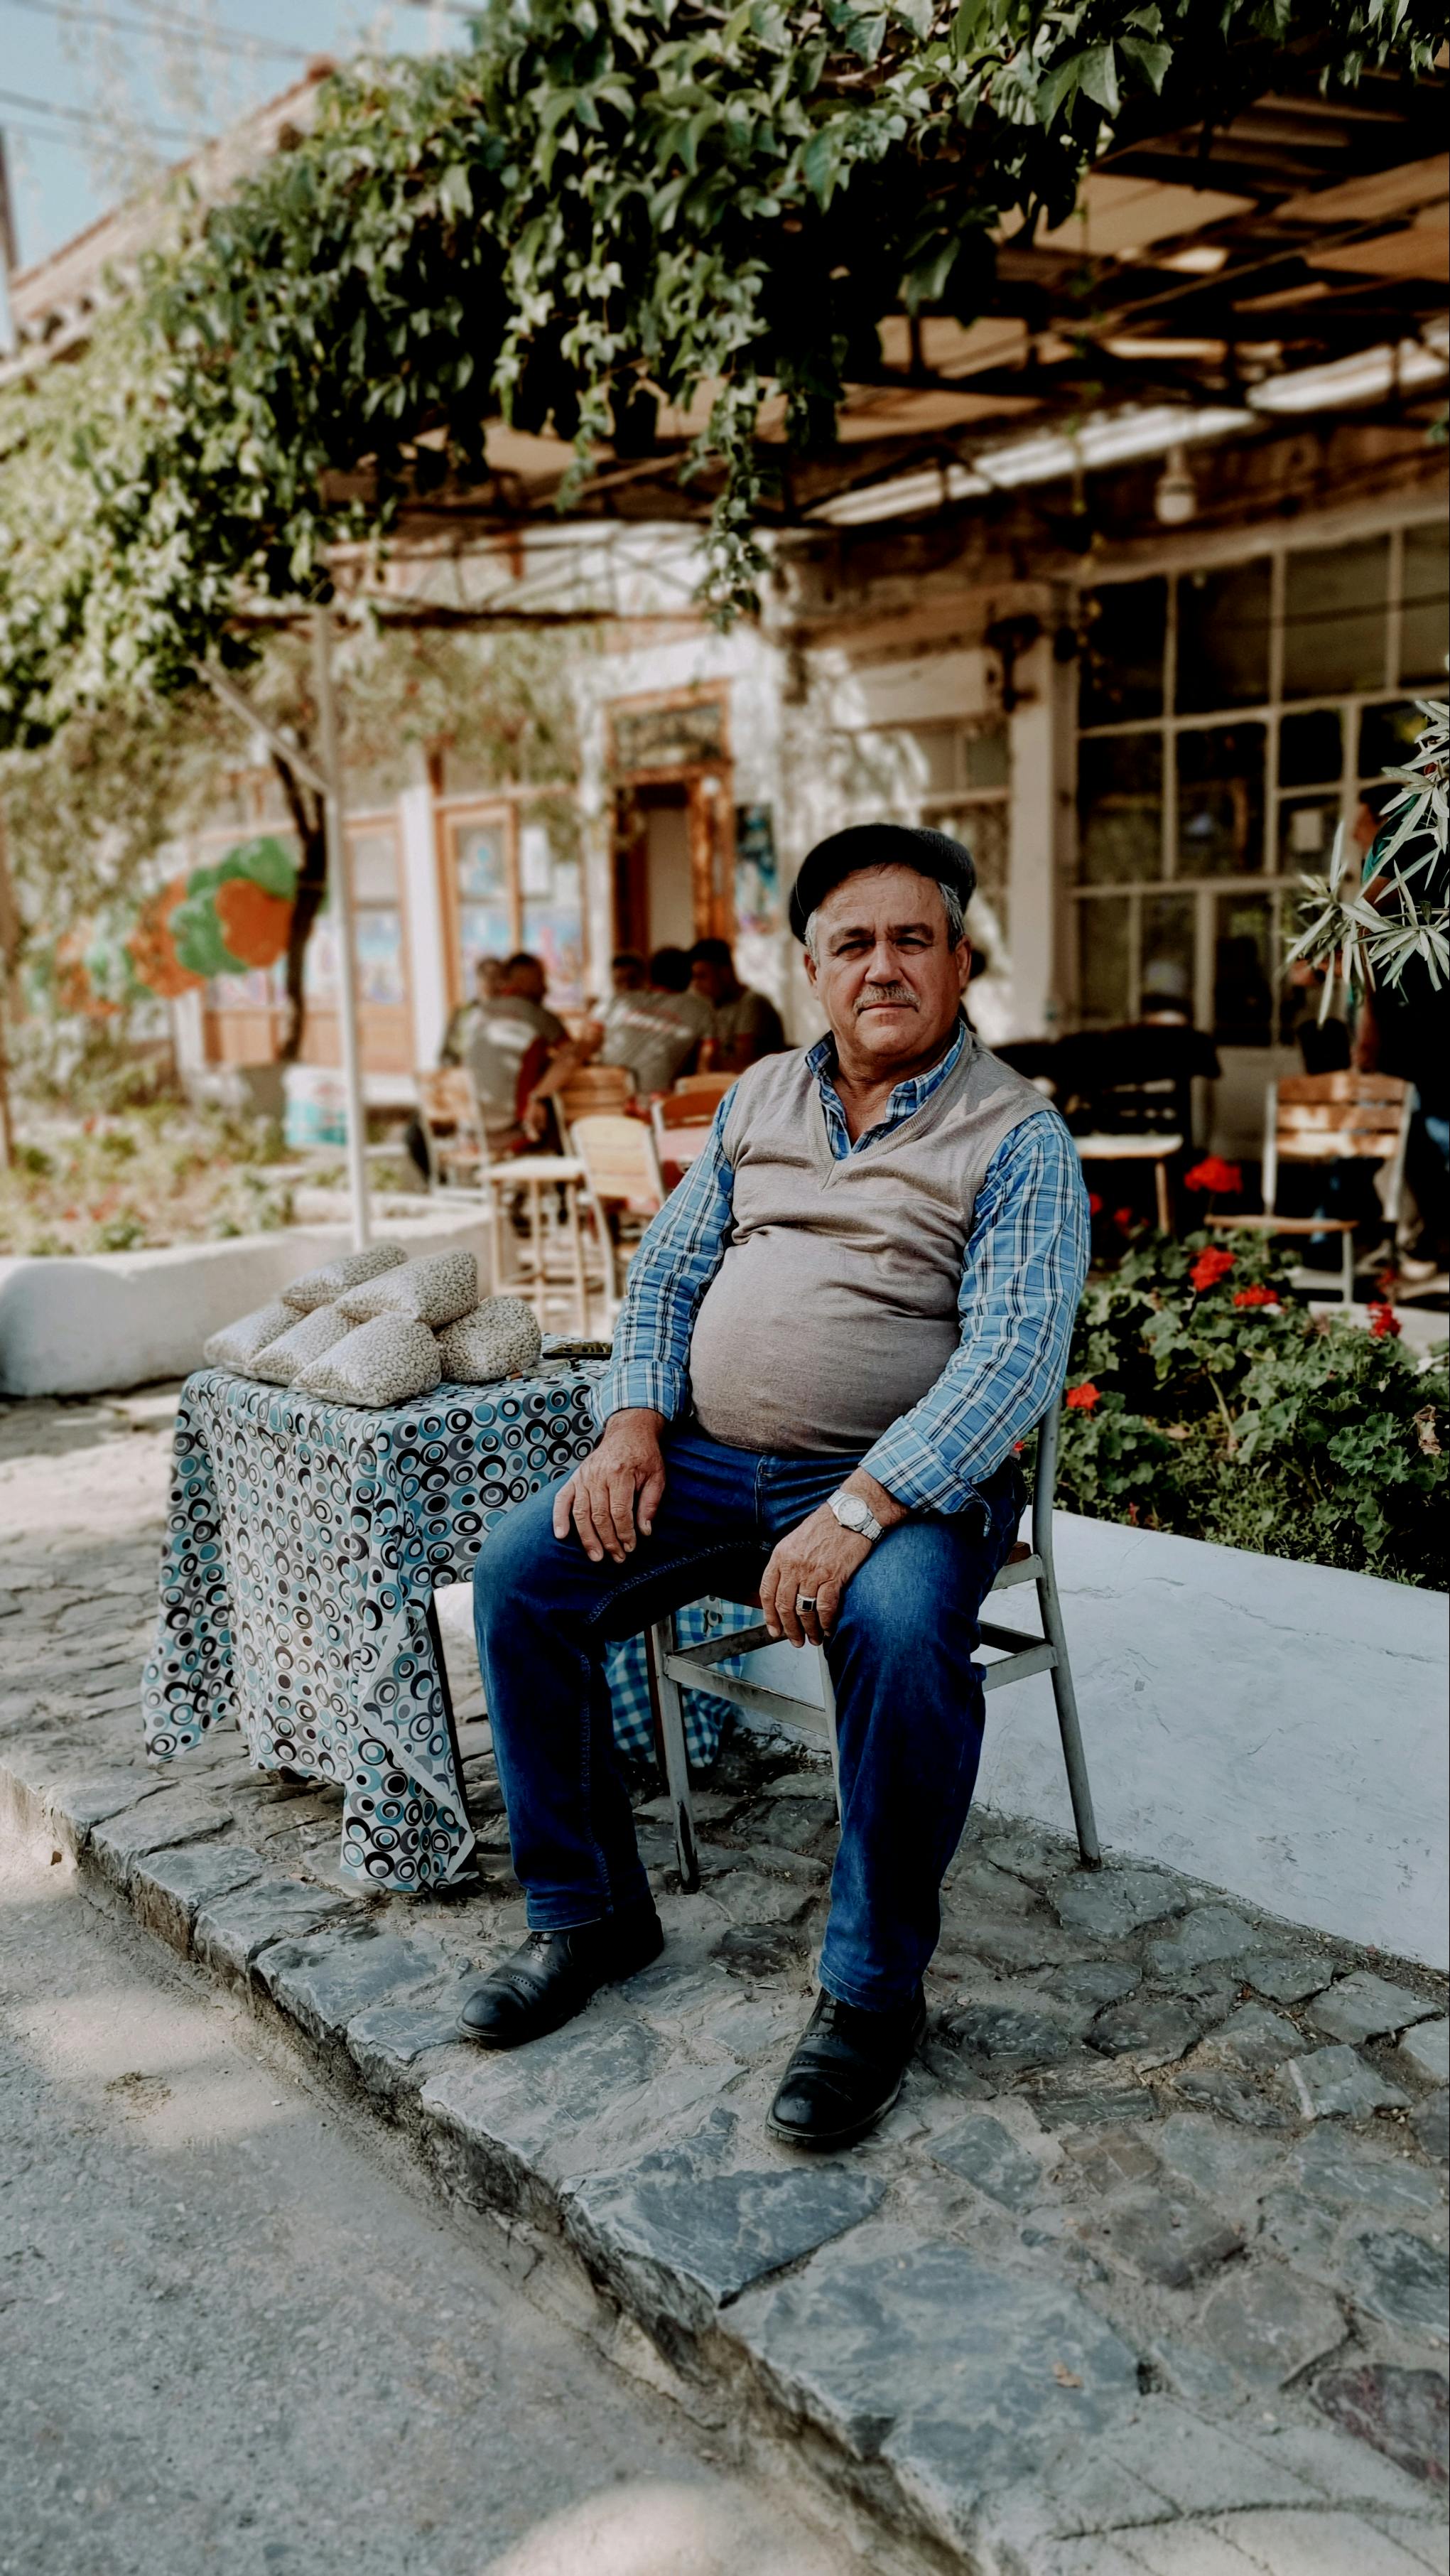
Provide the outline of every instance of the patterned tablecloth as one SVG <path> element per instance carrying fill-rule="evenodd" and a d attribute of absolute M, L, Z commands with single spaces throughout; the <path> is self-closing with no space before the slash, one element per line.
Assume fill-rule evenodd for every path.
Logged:
<path fill-rule="evenodd" d="M 445 1385 L 418 1403 L 383 1409 L 347 1408 L 209 1368 L 191 1376 L 180 1396 L 156 1644 L 142 1682 L 147 1751 L 163 1760 L 197 1745 L 212 1725 L 235 1718 L 256 1764 L 341 1783 L 344 1791 L 342 1868 L 375 1885 L 412 1892 L 455 1878 L 473 1849 L 427 1611 L 434 1587 L 467 1578 L 487 1533 L 514 1504 L 566 1474 L 597 1438 L 587 1395 L 599 1363 L 554 1362 L 533 1378 L 492 1387 Z M 632 1752 L 653 1749 L 641 1641 L 633 1640 L 610 1655 L 618 1742 Z M 712 1754 L 725 1704 L 697 1695 L 686 1711 L 696 1758 Z"/>

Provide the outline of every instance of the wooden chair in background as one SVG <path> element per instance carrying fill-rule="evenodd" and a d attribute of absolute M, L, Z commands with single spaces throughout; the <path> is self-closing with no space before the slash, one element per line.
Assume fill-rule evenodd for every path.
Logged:
<path fill-rule="evenodd" d="M 601 1249 L 606 1294 L 612 1314 L 620 1303 L 620 1241 L 626 1224 L 647 1224 L 663 1205 L 666 1193 L 652 1129 L 642 1119 L 617 1114 L 589 1114 L 574 1120 L 569 1129 L 570 1144 L 583 1172 L 585 1194 L 593 1215 Z"/>
<path fill-rule="evenodd" d="M 698 1100 L 709 1099 L 712 1115 L 719 1102 L 732 1087 L 738 1077 L 733 1074 L 697 1073 L 679 1077 L 672 1087 L 672 1096 L 692 1096 Z"/>
<path fill-rule="evenodd" d="M 677 1175 L 708 1147 L 713 1128 L 717 1104 L 701 1093 L 677 1089 L 651 1103 L 651 1124 L 658 1156 L 667 1180 L 672 1171 Z"/>
<path fill-rule="evenodd" d="M 1335 1071 L 1286 1078 L 1267 1086 L 1262 1177 L 1263 1215 L 1212 1214 L 1206 1222 L 1218 1230 L 1253 1230 L 1273 1235 L 1307 1237 L 1337 1234 L 1341 1237 L 1341 1291 L 1344 1304 L 1353 1304 L 1356 1266 L 1354 1218 L 1325 1215 L 1286 1217 L 1276 1212 L 1280 1172 L 1286 1164 L 1325 1166 L 1351 1159 L 1389 1166 L 1385 1205 L 1389 1245 L 1392 1252 L 1401 1211 L 1405 1160 L 1412 1109 L 1412 1090 L 1406 1081 L 1388 1074 Z"/>
<path fill-rule="evenodd" d="M 467 1188 L 487 1198 L 487 1170 L 490 1157 L 479 1098 L 471 1071 L 457 1064 L 415 1072 L 418 1115 L 428 1161 L 430 1186 L 435 1189 Z"/>

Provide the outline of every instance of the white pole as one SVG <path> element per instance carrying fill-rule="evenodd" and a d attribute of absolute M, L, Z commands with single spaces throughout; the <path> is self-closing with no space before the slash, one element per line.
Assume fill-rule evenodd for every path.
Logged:
<path fill-rule="evenodd" d="M 336 932 L 339 1018 L 347 1119 L 347 1147 L 354 1244 L 360 1250 L 370 1242 L 370 1226 L 365 1148 L 366 1134 L 358 1035 L 353 917 L 343 826 L 341 780 L 331 657 L 331 629 L 328 609 L 320 606 L 313 611 L 314 677 L 318 709 L 321 770 L 327 783 L 324 805 L 328 889 Z"/>

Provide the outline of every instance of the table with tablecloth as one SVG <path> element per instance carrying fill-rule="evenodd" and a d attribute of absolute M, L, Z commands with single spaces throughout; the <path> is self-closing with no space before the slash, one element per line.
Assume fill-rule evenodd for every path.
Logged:
<path fill-rule="evenodd" d="M 237 1721 L 255 1764 L 335 1783 L 344 1789 L 342 1868 L 373 1886 L 416 1892 L 457 1878 L 473 1849 L 431 1609 L 434 1588 L 468 1578 L 488 1533 L 517 1502 L 567 1474 L 598 1437 L 588 1395 L 600 1363 L 556 1361 L 529 1378 L 486 1387 L 444 1384 L 424 1399 L 389 1408 L 351 1408 L 209 1368 L 188 1378 L 179 1401 L 156 1642 L 142 1682 L 147 1751 L 163 1761 L 197 1745 L 218 1722 Z M 635 1755 L 654 1751 L 641 1640 L 610 1649 L 608 1669 L 619 1746 Z M 727 1704 L 691 1693 L 686 1712 L 694 1758 L 711 1759 Z M 705 1608 L 685 1615 L 681 1636 L 694 1643 L 721 1615 Z"/>

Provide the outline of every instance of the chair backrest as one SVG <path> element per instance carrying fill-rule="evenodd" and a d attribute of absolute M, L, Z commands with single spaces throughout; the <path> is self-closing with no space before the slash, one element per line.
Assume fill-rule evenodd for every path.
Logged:
<path fill-rule="evenodd" d="M 674 1084 L 671 1096 L 689 1095 L 709 1099 L 712 1110 L 732 1087 L 737 1077 L 732 1074 L 698 1073 L 679 1077 Z"/>
<path fill-rule="evenodd" d="M 678 1167 L 693 1161 L 708 1148 L 713 1131 L 715 1109 L 695 1096 L 674 1094 L 656 1098 L 651 1105 L 651 1124 L 661 1165 Z"/>
<path fill-rule="evenodd" d="M 1283 1162 L 1320 1163 L 1354 1158 L 1393 1163 L 1397 1190 L 1411 1116 L 1411 1089 L 1406 1080 L 1387 1074 L 1338 1070 L 1319 1074 L 1285 1077 L 1267 1087 L 1265 1122 L 1264 1195 L 1266 1210 L 1274 1211 L 1278 1165 Z"/>
<path fill-rule="evenodd" d="M 591 1197 L 602 1204 L 622 1205 L 634 1213 L 655 1215 L 663 1204 L 665 1193 L 653 1133 L 643 1120 L 615 1114 L 584 1115 L 570 1125 L 571 1149 L 584 1166 Z"/>
<path fill-rule="evenodd" d="M 586 1065 L 576 1069 L 562 1085 L 557 1096 L 559 1109 L 566 1131 L 584 1116 L 621 1113 L 635 1097 L 634 1077 L 626 1067 Z"/>
<path fill-rule="evenodd" d="M 481 1132 L 482 1123 L 476 1087 L 470 1071 L 464 1066 L 450 1065 L 418 1071 L 415 1076 L 420 1121 L 428 1128 L 453 1127 Z"/>

